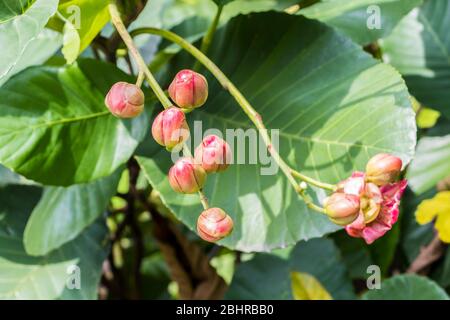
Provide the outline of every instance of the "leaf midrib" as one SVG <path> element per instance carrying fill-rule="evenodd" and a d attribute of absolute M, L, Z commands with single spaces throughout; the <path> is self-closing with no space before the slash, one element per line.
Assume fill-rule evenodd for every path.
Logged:
<path fill-rule="evenodd" d="M 73 124 L 73 123 L 96 119 L 105 116 L 109 115 L 111 113 L 108 111 L 103 111 L 101 112 L 95 113 L 78 117 L 70 118 L 60 119 L 53 121 L 41 123 L 32 126 L 24 127 L 17 128 L 13 130 L 8 130 L 8 134 L 13 133 L 15 133 L 19 131 L 31 130 L 35 130 L 44 127 L 49 128 L 57 125 L 69 123 L 67 124 Z"/>

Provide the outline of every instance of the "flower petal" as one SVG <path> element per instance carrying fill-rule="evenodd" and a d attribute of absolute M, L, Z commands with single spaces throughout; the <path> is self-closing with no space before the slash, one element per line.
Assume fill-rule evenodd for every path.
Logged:
<path fill-rule="evenodd" d="M 370 244 L 390 230 L 397 220 L 399 213 L 399 206 L 401 197 L 407 185 L 407 180 L 403 180 L 396 183 L 386 185 L 380 188 L 380 190 L 383 196 L 381 211 L 375 220 L 361 229 L 361 224 L 354 223 L 360 220 L 359 216 L 355 222 L 347 226 L 346 230 L 349 235 L 355 237 L 362 237 L 368 245 Z"/>

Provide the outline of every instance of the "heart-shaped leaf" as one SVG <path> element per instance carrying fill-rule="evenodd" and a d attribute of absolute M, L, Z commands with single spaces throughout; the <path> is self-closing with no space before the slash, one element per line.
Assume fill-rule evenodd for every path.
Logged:
<path fill-rule="evenodd" d="M 367 291 L 362 298 L 366 300 L 449 300 L 449 297 L 444 290 L 433 281 L 421 276 L 413 275 L 398 275 L 386 280 L 381 283 L 381 289 Z"/>
<path fill-rule="evenodd" d="M 87 227 L 91 224 L 104 212 L 110 198 L 115 194 L 121 171 L 120 169 L 111 176 L 86 184 L 75 185 L 68 187 L 46 187 L 42 197 L 38 204 L 34 209 L 27 223 L 24 234 L 24 245 L 28 254 L 35 256 L 44 255 L 76 237 Z"/>
<path fill-rule="evenodd" d="M 38 67 L 25 70 L 3 86 L 0 91 L 0 162 L 25 177 L 45 184 L 64 186 L 92 181 L 110 175 L 121 165 L 127 161 L 148 130 L 148 122 L 146 113 L 132 120 L 123 121 L 112 116 L 104 104 L 104 98 L 111 85 L 118 81 L 133 81 L 130 77 L 112 65 L 92 60 L 84 60 L 75 65 L 62 68 Z M 146 100 L 152 100 L 150 93 Z"/>
<path fill-rule="evenodd" d="M 421 4 L 423 0 L 354 0 L 350 1 L 346 0 L 328 0 L 319 2 L 300 11 L 299 14 L 322 21 L 338 29 L 350 37 L 356 42 L 362 44 L 367 44 L 377 40 L 388 35 L 404 16 L 410 12 L 415 7 Z"/>
<path fill-rule="evenodd" d="M 399 74 L 389 65 L 378 63 L 347 38 L 323 24 L 302 17 L 278 13 L 260 13 L 247 16 L 240 16 L 230 21 L 227 26 L 216 33 L 210 56 L 242 91 L 262 117 L 268 129 L 279 129 L 279 152 L 290 165 L 319 180 L 335 183 L 347 177 L 355 170 L 363 170 L 368 159 L 376 153 L 387 152 L 400 156 L 404 162 L 408 163 L 414 151 L 416 132 L 414 113 L 411 108 L 408 92 Z M 235 145 L 235 161 L 245 158 L 244 164 L 234 164 L 226 172 L 209 176 L 205 190 L 212 206 L 222 207 L 234 219 L 235 228 L 232 234 L 219 243 L 243 251 L 262 251 L 289 245 L 303 239 L 320 236 L 337 229 L 325 216 L 309 210 L 279 171 L 274 170 L 273 174 L 261 174 L 261 169 L 271 166 L 257 151 L 266 154 L 266 146 L 258 138 L 253 126 L 236 102 L 217 82 L 207 75 L 209 80 L 209 101 L 202 107 L 189 115 L 194 143 L 191 147 L 196 147 L 202 139 L 202 133 L 211 128 L 219 129 L 230 143 Z M 202 210 L 197 195 L 180 195 L 171 190 L 166 176 L 172 162 L 168 153 L 154 144 L 138 159 L 150 182 L 160 193 L 164 201 L 180 220 L 195 231 L 197 218 Z M 179 70 L 191 66 L 194 61 L 184 53 L 175 57 L 171 70 L 166 74 L 169 79 Z M 316 198 L 322 198 L 325 193 L 310 189 L 310 193 Z M 258 160 L 252 164 L 249 155 Z M 267 30 L 267 21 L 271 21 L 271 28 Z M 243 141 L 237 154 L 239 140 Z M 238 140 L 234 134 L 241 134 Z"/>
<path fill-rule="evenodd" d="M 106 226 L 101 222 L 95 223 L 83 232 L 79 237 L 60 248 L 45 256 L 37 257 L 32 257 L 26 254 L 22 242 L 23 232 L 27 220 L 33 207 L 39 199 L 41 193 L 38 187 L 9 186 L 0 190 L 0 299 L 66 299 L 95 299 L 97 295 L 97 288 L 101 273 L 102 264 L 107 254 L 106 236 L 107 232 Z"/>
<path fill-rule="evenodd" d="M 421 7 L 412 11 L 395 29 L 389 37 L 381 42 L 385 60 L 397 68 L 405 77 L 406 82 L 410 91 L 419 101 L 427 106 L 438 110 L 449 119 L 450 117 L 450 60 L 449 56 L 450 48 L 450 39 L 448 35 L 450 15 L 450 0 L 426 1 Z"/>
<path fill-rule="evenodd" d="M 21 64 L 28 63 L 22 56 L 27 52 L 30 54 L 29 46 L 36 44 L 35 40 L 44 28 L 50 17 L 57 11 L 58 0 L 36 0 L 32 5 L 28 6 L 29 1 L 19 0 L 9 1 L 11 0 L 0 0 L 0 49 L 0 85 L 15 73 L 24 68 Z M 48 56 L 54 53 L 55 49 L 53 45 L 39 48 L 45 52 L 38 52 L 37 56 L 41 55 Z M 36 55 L 32 60 L 36 62 Z M 37 63 L 44 62 L 37 59 Z"/>

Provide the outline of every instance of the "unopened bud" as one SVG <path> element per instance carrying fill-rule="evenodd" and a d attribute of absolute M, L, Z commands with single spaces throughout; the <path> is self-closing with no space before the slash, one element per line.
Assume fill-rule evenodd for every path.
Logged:
<path fill-rule="evenodd" d="M 350 194 L 340 193 L 334 193 L 329 197 L 325 199 L 324 204 L 325 210 L 331 221 L 339 225 L 347 225 L 354 221 L 358 217 L 360 209 L 360 200 L 358 196 Z"/>
<path fill-rule="evenodd" d="M 175 107 L 172 107 L 161 112 L 155 119 L 152 126 L 152 133 L 153 137 L 157 143 L 161 145 L 166 147 L 169 151 L 183 143 L 188 139 L 190 134 L 188 125 L 186 121 L 185 115 L 180 109 Z"/>
<path fill-rule="evenodd" d="M 207 173 L 218 172 L 226 170 L 231 162 L 232 156 L 231 149 L 227 142 L 215 135 L 207 135 L 203 140 L 201 144 L 196 148 L 195 153 L 195 159 L 197 163 L 201 164 L 204 169 Z"/>
<path fill-rule="evenodd" d="M 196 108 L 202 106 L 206 102 L 208 95 L 208 84 L 206 78 L 202 75 L 191 70 L 183 70 L 178 72 L 174 79 L 170 85 L 168 90 L 171 98 L 179 107 L 186 109 L 191 109 Z"/>
<path fill-rule="evenodd" d="M 138 116 L 142 112 L 144 108 L 145 98 L 143 91 L 139 87 L 134 84 L 123 82 L 117 82 L 112 86 L 105 99 L 105 103 L 108 108 L 112 114 L 120 118 L 130 118 Z"/>
<path fill-rule="evenodd" d="M 402 166 L 402 160 L 399 158 L 389 154 L 377 154 L 368 161 L 366 168 L 366 180 L 372 182 L 379 186 L 381 186 L 393 182 L 398 176 L 401 170 Z"/>
<path fill-rule="evenodd" d="M 231 217 L 225 213 L 226 212 L 219 208 L 211 208 L 202 212 L 197 221 L 197 230 L 200 237 L 204 240 L 210 242 L 215 242 L 227 236 L 232 232 L 233 228 L 233 221 Z"/>
<path fill-rule="evenodd" d="M 169 172 L 169 182 L 174 191 L 181 193 L 188 193 L 186 194 L 194 193 L 200 190 L 203 186 L 206 180 L 206 173 L 202 167 L 194 162 L 194 159 L 186 157 L 178 160 L 172 167 Z"/>

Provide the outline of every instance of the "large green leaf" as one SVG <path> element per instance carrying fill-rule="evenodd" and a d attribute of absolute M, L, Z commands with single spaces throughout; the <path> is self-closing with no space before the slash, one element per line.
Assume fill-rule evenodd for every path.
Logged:
<path fill-rule="evenodd" d="M 362 170 L 370 157 L 377 153 L 388 152 L 400 156 L 407 164 L 414 151 L 416 132 L 414 113 L 411 108 L 407 90 L 399 74 L 392 67 L 377 62 L 346 38 L 327 26 L 303 17 L 277 13 L 261 13 L 234 18 L 225 28 L 218 31 L 211 47 L 211 57 L 236 84 L 261 115 L 268 128 L 280 130 L 279 150 L 281 154 L 292 166 L 317 179 L 335 183 L 347 177 L 355 170 Z M 212 205 L 221 207 L 231 215 L 235 222 L 235 229 L 231 236 L 221 241 L 222 245 L 244 251 L 261 251 L 289 245 L 301 240 L 320 236 L 337 229 L 326 217 L 308 210 L 281 173 L 274 175 L 260 175 L 262 164 L 234 164 L 224 173 L 209 176 L 205 191 Z M 168 152 L 154 144 L 138 159 L 152 186 L 160 192 L 164 201 L 180 220 L 194 230 L 201 208 L 197 195 L 179 195 L 172 191 L 167 180 L 167 173 L 172 163 Z M 203 129 L 216 128 L 223 132 L 227 129 L 254 129 L 253 125 L 232 98 L 217 82 L 208 75 L 210 84 L 209 99 L 205 106 L 188 115 L 194 133 L 193 120 L 201 121 Z M 183 53 L 175 57 L 172 68 L 167 74 L 167 83 L 177 70 L 193 65 L 192 60 Z M 311 194 L 319 198 L 325 195 L 310 188 Z M 271 21 L 272 28 L 267 29 L 267 21 Z M 201 138 L 196 133 L 196 141 L 197 145 Z M 263 151 L 265 147 L 261 142 L 260 147 Z"/>
<path fill-rule="evenodd" d="M 237 267 L 229 289 L 225 297 L 226 299 L 245 300 L 277 299 L 279 300 L 292 299 L 291 284 L 289 273 L 289 265 L 287 261 L 275 256 L 267 254 L 258 254 L 250 261 L 242 263 Z"/>
<path fill-rule="evenodd" d="M 30 66 L 37 65 L 45 62 L 61 47 L 62 39 L 61 35 L 57 32 L 49 29 L 44 29 L 37 37 L 30 41 L 23 53 L 10 70 L 7 76 L 0 79 L 0 86 L 5 82 L 12 76 L 17 73 L 25 69 Z"/>
<path fill-rule="evenodd" d="M 407 178 L 409 181 L 409 185 L 415 193 L 420 194 L 430 189 L 436 185 L 436 183 L 450 175 L 450 135 L 439 137 L 424 137 L 419 140 L 417 148 L 416 156 L 409 167 L 407 174 Z"/>
<path fill-rule="evenodd" d="M 386 280 L 381 283 L 381 289 L 375 290 L 371 290 L 365 293 L 362 298 L 366 300 L 449 300 L 449 297 L 444 290 L 435 283 L 435 282 L 423 277 L 415 275 L 398 275 Z"/>
<path fill-rule="evenodd" d="M 325 239 L 314 239 L 307 241 L 298 243 L 287 258 L 283 258 L 267 254 L 257 254 L 252 260 L 243 263 L 238 266 L 226 297 L 230 299 L 291 299 L 291 272 L 298 272 L 305 273 L 314 277 L 326 290 L 331 295 L 333 299 L 351 299 L 355 298 L 353 291 L 352 286 L 338 249 L 331 240 Z"/>
<path fill-rule="evenodd" d="M 366 279 L 368 275 L 367 270 L 368 266 L 374 264 L 370 253 L 369 248 L 362 239 L 355 238 L 349 237 L 345 231 L 340 231 L 333 234 L 332 237 L 340 251 L 343 261 L 346 266 L 350 276 L 353 279 Z"/>
<path fill-rule="evenodd" d="M 40 198 L 40 191 L 37 187 L 9 186 L 0 190 L 0 299 L 95 299 L 97 295 L 97 286 L 100 279 L 102 263 L 107 253 L 106 239 L 107 231 L 104 223 L 97 222 L 84 231 L 79 237 L 60 248 L 45 256 L 37 257 L 32 257 L 26 254 L 22 242 L 23 231 L 27 220 L 31 211 Z M 67 283 L 75 284 L 72 280 L 74 266 L 78 266 L 80 274 L 80 289 L 68 287 Z"/>
<path fill-rule="evenodd" d="M 92 60 L 82 60 L 78 65 L 61 68 L 47 67 L 38 67 L 27 69 L 12 79 L 0 89 L 0 162 L 25 177 L 45 184 L 65 186 L 77 183 L 84 183 L 112 174 L 119 166 L 127 161 L 148 129 L 148 122 L 146 113 L 132 120 L 122 121 L 111 115 L 104 104 L 104 98 L 110 87 L 116 81 L 132 81 L 128 76 L 111 65 Z"/>
<path fill-rule="evenodd" d="M 447 33 L 450 28 L 450 0 L 440 0 L 438 1 L 425 1 L 422 7 L 411 12 L 395 29 L 389 37 L 383 40 L 382 45 L 385 60 L 396 67 L 405 77 L 406 82 L 410 91 L 421 103 L 438 110 L 445 116 L 450 117 L 450 38 Z"/>
<path fill-rule="evenodd" d="M 354 0 L 350 1 L 346 0 L 325 0 L 299 11 L 299 14 L 322 21 L 336 28 L 349 36 L 358 43 L 363 44 L 367 44 L 377 40 L 388 35 L 401 19 L 412 9 L 422 3 L 422 0 Z"/>
<path fill-rule="evenodd" d="M 115 194 L 120 177 L 121 170 L 119 170 L 111 176 L 86 184 L 75 185 L 68 187 L 46 187 L 40 201 L 33 211 L 25 229 L 24 236 L 24 245 L 28 254 L 36 256 L 44 255 L 76 237 L 87 227 L 91 224 L 104 212 L 111 197 Z"/>
<path fill-rule="evenodd" d="M 24 54 L 29 57 L 38 42 L 35 41 L 40 34 L 49 19 L 56 11 L 58 0 L 36 0 L 31 6 L 27 6 L 28 2 L 23 0 L 0 0 L 0 49 L 0 85 L 8 79 L 13 74 L 24 68 L 22 64 L 33 62 L 38 63 L 43 62 L 39 58 L 43 56 L 49 56 L 54 53 L 55 49 L 51 43 L 46 47 L 40 46 L 32 60 L 28 61 L 23 56 Z"/>

